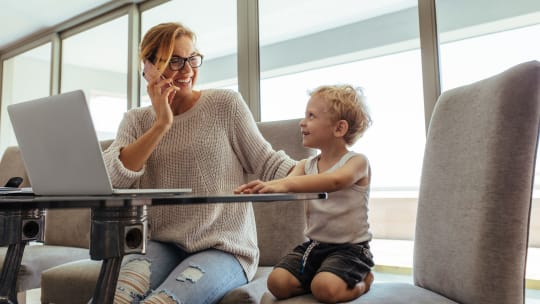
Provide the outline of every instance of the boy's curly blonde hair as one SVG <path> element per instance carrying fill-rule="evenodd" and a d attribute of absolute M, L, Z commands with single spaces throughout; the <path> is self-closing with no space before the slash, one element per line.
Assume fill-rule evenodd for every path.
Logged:
<path fill-rule="evenodd" d="M 350 146 L 354 144 L 364 133 L 367 128 L 372 124 L 372 121 L 365 102 L 365 96 L 361 88 L 356 88 L 350 85 L 324 85 L 317 88 L 309 93 L 310 96 L 316 96 L 320 97 L 329 103 L 329 111 L 335 120 L 336 121 L 343 120 L 347 121 L 349 128 L 344 137 L 346 144 Z"/>

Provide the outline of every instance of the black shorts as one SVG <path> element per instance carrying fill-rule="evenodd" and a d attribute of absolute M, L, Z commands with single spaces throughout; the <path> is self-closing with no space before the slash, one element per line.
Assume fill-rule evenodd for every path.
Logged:
<path fill-rule="evenodd" d="M 320 272 L 330 272 L 338 276 L 346 282 L 348 288 L 352 288 L 364 279 L 374 266 L 373 257 L 369 249 L 369 242 L 365 242 L 357 244 L 338 244 L 316 243 L 312 245 L 313 241 L 308 241 L 298 246 L 290 253 L 283 257 L 275 267 L 285 268 L 299 280 L 303 289 L 309 292 L 311 291 L 310 286 L 315 275 Z M 306 256 L 305 264 L 303 258 L 310 244 L 312 248 Z"/>

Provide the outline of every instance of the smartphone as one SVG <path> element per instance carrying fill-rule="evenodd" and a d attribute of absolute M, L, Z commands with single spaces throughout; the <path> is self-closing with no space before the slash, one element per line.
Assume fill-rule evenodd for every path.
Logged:
<path fill-rule="evenodd" d="M 143 76 L 148 82 L 155 81 L 160 78 L 164 80 L 164 76 L 159 71 L 149 60 L 145 60 L 144 65 L 143 72 Z"/>

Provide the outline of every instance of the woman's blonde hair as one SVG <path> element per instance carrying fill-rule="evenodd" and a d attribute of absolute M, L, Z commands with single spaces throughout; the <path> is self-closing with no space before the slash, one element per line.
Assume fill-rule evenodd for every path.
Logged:
<path fill-rule="evenodd" d="M 144 63 L 144 60 L 149 60 L 161 72 L 163 72 L 167 66 L 174 50 L 176 39 L 177 39 L 183 36 L 188 36 L 195 44 L 196 36 L 194 32 L 180 23 L 172 22 L 159 24 L 151 28 L 144 36 L 140 45 L 139 52 L 139 60 Z"/>
<path fill-rule="evenodd" d="M 365 102 L 365 96 L 361 88 L 356 88 L 350 85 L 325 85 L 317 88 L 309 93 L 310 96 L 316 96 L 320 97 L 329 103 L 329 111 L 335 121 L 344 120 L 348 123 L 348 130 L 344 137 L 345 142 L 349 146 L 353 144 L 363 135 L 366 130 L 372 123 L 372 121 Z"/>

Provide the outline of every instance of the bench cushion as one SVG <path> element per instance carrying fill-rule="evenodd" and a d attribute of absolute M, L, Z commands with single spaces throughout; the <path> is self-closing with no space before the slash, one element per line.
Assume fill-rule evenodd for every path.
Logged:
<path fill-rule="evenodd" d="M 84 248 L 78 248 L 61 246 L 41 245 L 36 245 L 28 246 L 25 248 L 17 281 L 17 290 L 18 292 L 30 289 L 39 288 L 41 280 L 40 276 L 43 271 L 52 267 L 73 261 L 85 259 L 89 259 L 89 250 Z M 8 247 L 0 247 L 0 271 L 2 268 L 4 259 L 7 252 Z"/>
<path fill-rule="evenodd" d="M 41 303 L 69 304 L 78 303 L 86 303 L 92 298 L 99 275 L 101 267 L 101 261 L 96 261 L 87 259 L 85 260 L 75 261 L 51 268 L 42 273 Z"/>
<path fill-rule="evenodd" d="M 459 304 L 428 290 L 406 283 L 390 283 L 386 282 L 382 284 L 374 283 L 369 292 L 354 300 L 346 303 L 353 304 L 431 304 L 435 303 L 440 304 Z M 286 300 L 278 301 L 267 290 L 262 297 L 260 304 L 271 304 L 275 303 L 284 304 L 297 304 L 318 303 L 311 294 L 308 294 L 291 298 Z"/>

